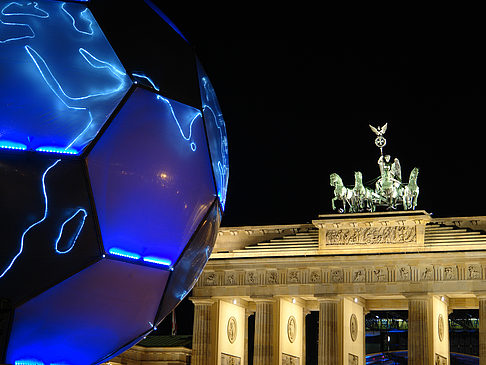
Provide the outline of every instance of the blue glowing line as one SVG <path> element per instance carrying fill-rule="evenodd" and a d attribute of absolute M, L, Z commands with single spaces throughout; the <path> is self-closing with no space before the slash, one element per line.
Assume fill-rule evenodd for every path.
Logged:
<path fill-rule="evenodd" d="M 63 222 L 58 236 L 55 243 L 55 248 L 56 252 L 60 254 L 64 254 L 70 252 L 75 245 L 75 244 L 84 225 L 86 217 L 87 217 L 87 213 L 85 209 L 80 208 L 69 218 L 65 221 Z M 83 214 L 82 222 L 81 223 L 78 227 L 70 248 L 64 251 L 58 249 L 58 244 L 60 239 L 61 239 L 63 231 L 65 224 L 72 220 L 76 216 L 77 216 L 79 212 L 82 212 Z"/>
<path fill-rule="evenodd" d="M 86 15 L 88 10 L 87 8 L 80 13 L 80 16 L 89 22 L 89 26 L 88 26 L 90 30 L 91 31 L 87 32 L 81 30 L 76 27 L 76 22 L 75 18 L 65 9 L 66 2 L 61 5 L 62 10 L 71 18 L 73 27 L 76 31 L 83 34 L 92 36 L 94 33 L 93 27 L 92 26 L 93 22 Z"/>
<path fill-rule="evenodd" d="M 170 266 L 172 262 L 171 260 L 167 259 L 150 256 L 145 256 L 144 258 L 143 256 L 143 261 L 150 263 L 157 264 L 157 265 Z"/>
<path fill-rule="evenodd" d="M 24 48 L 32 59 L 44 80 L 52 91 L 67 108 L 75 110 L 82 110 L 87 112 L 89 116 L 89 121 L 84 129 L 74 138 L 72 142 L 68 144 L 65 150 L 69 150 L 72 145 L 87 131 L 93 122 L 93 118 L 89 109 L 85 107 L 79 107 L 70 105 L 70 102 L 84 100 L 92 97 L 108 95 L 120 91 L 123 87 L 125 83 L 121 76 L 126 75 L 126 74 L 107 62 L 100 60 L 84 49 L 80 47 L 79 52 L 83 57 L 92 67 L 108 69 L 120 82 L 119 86 L 106 92 L 79 97 L 71 97 L 66 94 L 59 83 L 50 70 L 43 58 L 30 46 L 26 45 Z M 93 62 L 95 61 L 100 64 L 97 65 Z M 65 99 L 69 99 L 69 102 Z"/>
<path fill-rule="evenodd" d="M 16 2 L 9 3 L 1 9 L 0 13 L 5 16 L 30 16 L 40 18 L 48 18 L 49 14 L 42 9 L 38 8 L 38 4 L 34 2 L 34 8 L 40 11 L 46 15 L 31 14 L 27 13 L 20 13 L 22 12 L 16 13 L 6 12 L 7 8 L 12 5 L 15 5 L 23 7 L 25 5 Z M 33 38 L 35 37 L 35 33 L 30 25 L 22 23 L 15 23 L 5 22 L 1 20 L 0 21 L 3 25 L 7 25 L 27 27 L 31 33 L 31 35 L 19 36 L 20 37 L 9 38 L 5 40 L 0 40 L 0 43 L 6 43 L 12 41 Z"/>
<path fill-rule="evenodd" d="M 72 101 L 86 100 L 93 97 L 104 96 L 117 92 L 123 88 L 124 83 L 119 75 L 126 75 L 124 73 L 107 62 L 100 60 L 84 49 L 80 47 L 79 51 L 85 60 L 94 68 L 103 68 L 107 69 L 115 75 L 115 77 L 122 81 L 118 87 L 105 92 L 98 93 L 77 97 L 68 96 L 54 76 L 43 58 L 30 46 L 26 45 L 25 48 L 29 55 L 36 65 L 44 80 L 59 99 L 69 108 L 80 110 L 85 110 L 88 108 L 82 107 L 74 107 L 66 103 L 63 99 L 63 97 Z M 102 66 L 98 66 L 93 63 L 94 60 L 102 64 Z"/>
<path fill-rule="evenodd" d="M 27 148 L 28 147 L 24 144 L 12 141 L 4 140 L 0 140 L 0 148 L 4 149 L 19 150 L 26 150 Z"/>
<path fill-rule="evenodd" d="M 126 76 L 125 72 L 120 70 L 108 62 L 99 59 L 90 53 L 90 52 L 83 48 L 80 48 L 79 51 L 83 57 L 93 68 L 102 69 L 100 68 L 108 69 L 116 78 L 120 80 L 121 86 L 108 92 L 103 93 L 99 94 L 95 94 L 89 95 L 80 99 L 96 96 L 103 95 L 107 95 L 119 91 L 124 84 L 125 84 L 124 80 L 119 76 Z M 97 65 L 92 62 L 95 61 L 102 65 Z"/>
<path fill-rule="evenodd" d="M 190 141 L 192 137 L 192 128 L 194 123 L 196 119 L 197 118 L 201 116 L 200 112 L 196 113 L 189 125 L 189 134 L 190 135 L 186 136 L 178 119 L 172 106 L 170 101 L 160 95 L 156 95 L 158 100 L 162 100 L 166 102 L 177 125 L 181 135 L 185 141 Z M 196 151 L 197 147 L 195 143 L 191 142 L 190 146 L 192 151 Z"/>
<path fill-rule="evenodd" d="M 38 360 L 30 359 L 27 359 L 23 360 L 16 360 L 14 363 L 14 365 L 45 365 L 44 362 Z"/>
<path fill-rule="evenodd" d="M 145 3 L 151 7 L 165 22 L 171 26 L 173 30 L 177 32 L 187 43 L 189 43 L 182 33 L 177 27 L 161 10 L 150 0 L 145 0 Z"/>
<path fill-rule="evenodd" d="M 28 3 L 27 5 L 33 4 L 34 5 L 34 9 L 39 10 L 44 15 L 40 15 L 32 13 L 26 13 L 28 12 L 22 13 L 23 12 L 17 13 L 6 13 L 5 10 L 8 7 L 12 5 L 16 5 L 22 7 L 25 5 L 17 2 L 10 2 L 1 10 L 1 14 L 7 16 L 29 16 L 41 18 L 49 18 L 49 13 L 39 8 L 37 2 Z"/>
<path fill-rule="evenodd" d="M 159 87 L 152 81 L 152 79 L 147 76 L 143 74 L 136 73 L 132 73 L 132 76 L 138 78 L 144 79 L 148 81 L 156 91 L 160 91 Z"/>
<path fill-rule="evenodd" d="M 216 127 L 218 129 L 221 143 L 220 153 L 221 155 L 221 160 L 224 162 L 218 161 L 217 166 L 220 173 L 220 188 L 226 195 L 226 181 L 228 172 L 227 150 L 227 142 L 225 137 L 224 137 L 222 125 L 221 127 L 218 122 L 220 120 L 214 111 L 210 106 L 205 104 L 203 107 L 203 112 L 207 109 L 210 111 L 214 118 Z M 218 192 L 219 198 L 224 210 L 224 205 L 225 203 L 221 192 Z M 203 77 L 204 84 L 205 89 L 206 87 L 207 81 Z"/>
<path fill-rule="evenodd" d="M 113 255 L 122 257 L 135 260 L 139 260 L 141 257 L 141 256 L 135 253 L 131 252 L 118 248 L 110 248 L 108 252 Z"/>
<path fill-rule="evenodd" d="M 20 246 L 19 252 L 15 256 L 5 270 L 0 275 L 1 279 L 10 269 L 14 263 L 21 254 L 23 250 L 24 246 L 24 239 L 26 234 L 34 227 L 38 225 L 44 221 L 47 217 L 48 213 L 48 197 L 47 197 L 45 181 L 46 175 L 55 165 L 62 160 L 58 159 L 51 165 L 46 169 L 42 176 L 42 188 L 44 199 L 45 206 L 44 213 L 43 217 L 39 220 L 28 227 L 23 233 L 21 237 Z"/>
<path fill-rule="evenodd" d="M 44 146 L 36 148 L 36 151 L 40 152 L 51 153 L 67 154 L 74 155 L 78 154 L 78 151 L 72 148 L 66 148 L 50 146 Z"/>
<path fill-rule="evenodd" d="M 142 256 L 136 253 L 119 248 L 113 247 L 108 250 L 108 253 L 115 256 L 119 256 L 124 258 L 133 260 L 137 261 L 141 261 L 152 264 L 168 267 L 172 271 L 174 267 L 171 267 L 172 261 L 168 259 L 152 256 L 146 256 L 142 257 Z"/>

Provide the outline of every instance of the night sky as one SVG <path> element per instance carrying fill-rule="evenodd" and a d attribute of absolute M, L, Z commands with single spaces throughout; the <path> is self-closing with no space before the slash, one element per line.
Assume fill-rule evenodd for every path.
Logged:
<path fill-rule="evenodd" d="M 226 122 L 229 144 L 230 174 L 226 209 L 222 226 L 306 223 L 323 214 L 332 213 L 331 204 L 333 189 L 329 184 L 329 173 L 337 172 L 347 185 L 354 186 L 354 171 L 362 171 L 364 183 L 379 177 L 378 159 L 380 150 L 373 144 L 375 136 L 368 126 L 388 124 L 386 153 L 401 161 L 403 180 L 407 181 L 413 166 L 420 169 L 418 181 L 420 192 L 418 206 L 436 217 L 486 215 L 486 196 L 484 167 L 485 77 L 486 59 L 480 34 L 470 25 L 459 25 L 456 18 L 446 18 L 440 23 L 431 18 L 398 20 L 396 15 L 355 18 L 343 10 L 299 7 L 253 7 L 230 3 L 222 8 L 204 3 L 189 9 L 178 4 L 158 4 L 193 45 L 216 90 Z M 178 313 L 191 308 L 186 299 L 178 309 Z"/>
<path fill-rule="evenodd" d="M 357 22 L 345 13 L 336 13 L 308 8 L 244 8 L 230 4 L 222 8 L 205 4 L 191 9 L 160 5 L 194 47 L 215 88 L 225 117 L 229 142 L 230 172 L 227 205 L 222 226 L 299 223 L 309 222 L 319 214 L 332 213 L 330 202 L 334 190 L 329 184 L 329 174 L 336 171 L 347 185 L 354 185 L 354 171 L 362 171 L 364 183 L 379 176 L 378 160 L 379 150 L 374 144 L 375 136 L 367 125 L 381 126 L 388 121 L 386 153 L 401 161 L 403 180 L 407 180 L 413 166 L 420 169 L 418 181 L 420 192 L 418 207 L 439 216 L 486 215 L 483 163 L 484 134 L 481 128 L 485 120 L 485 60 L 482 43 L 473 30 L 454 23 L 429 23 L 429 28 L 419 29 L 417 22 L 399 22 L 393 17 L 384 22 L 379 17 Z"/>

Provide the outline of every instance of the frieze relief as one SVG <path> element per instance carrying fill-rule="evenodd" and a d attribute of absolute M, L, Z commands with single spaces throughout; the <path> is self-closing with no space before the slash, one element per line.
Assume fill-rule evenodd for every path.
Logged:
<path fill-rule="evenodd" d="M 282 365 L 300 365 L 300 358 L 289 354 L 283 353 L 282 354 Z"/>
<path fill-rule="evenodd" d="M 365 245 L 388 244 L 396 244 L 413 243 L 417 242 L 417 231 L 415 226 L 387 226 L 383 227 L 368 227 L 354 228 L 332 229 L 326 231 L 326 245 L 333 245 L 337 246 L 342 245 Z"/>
<path fill-rule="evenodd" d="M 274 285 L 279 283 L 278 274 L 278 273 L 276 270 L 266 271 L 266 283 L 269 285 Z"/>
<path fill-rule="evenodd" d="M 288 270 L 287 277 L 287 283 L 292 284 L 296 284 L 301 283 L 301 273 L 299 270 L 295 270 L 291 269 L 292 270 Z"/>
<path fill-rule="evenodd" d="M 221 365 L 241 365 L 241 358 L 239 357 L 223 353 L 221 353 Z"/>
<path fill-rule="evenodd" d="M 256 272 L 254 271 L 247 271 L 245 277 L 245 284 L 250 285 L 254 285 L 258 284 L 258 276 Z"/>
<path fill-rule="evenodd" d="M 246 285 L 250 286 L 257 285 L 292 285 L 328 283 L 332 284 L 347 283 L 357 284 L 362 283 L 405 282 L 444 281 L 471 280 L 483 280 L 483 265 L 476 263 L 470 264 L 454 265 L 449 264 L 435 265 L 431 264 L 413 265 L 400 264 L 393 266 L 377 266 L 347 267 L 341 268 L 337 267 L 300 269 L 288 269 L 284 270 L 274 269 L 268 269 L 264 271 L 251 270 L 239 271 L 231 271 L 227 270 L 223 272 L 208 271 L 202 275 L 202 279 L 198 282 L 198 286 L 231 286 Z"/>

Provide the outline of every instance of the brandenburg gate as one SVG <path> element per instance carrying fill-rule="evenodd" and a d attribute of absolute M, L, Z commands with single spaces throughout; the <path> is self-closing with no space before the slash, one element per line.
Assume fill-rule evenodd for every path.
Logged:
<path fill-rule="evenodd" d="M 309 224 L 221 228 L 213 254 L 194 289 L 191 300 L 195 304 L 192 365 L 210 365 L 248 364 L 248 315 L 255 314 L 253 365 L 306 364 L 305 317 L 312 311 L 319 311 L 318 364 L 334 365 L 345 364 L 365 364 L 365 313 L 374 310 L 408 310 L 408 343 L 409 365 L 450 364 L 448 315 L 452 310 L 479 308 L 479 332 L 480 364 L 486 364 L 486 217 L 433 218 L 426 211 L 402 211 L 336 214 L 320 216 Z"/>

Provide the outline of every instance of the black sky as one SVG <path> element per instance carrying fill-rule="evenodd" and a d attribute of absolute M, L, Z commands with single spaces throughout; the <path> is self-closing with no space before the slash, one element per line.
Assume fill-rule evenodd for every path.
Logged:
<path fill-rule="evenodd" d="M 301 7 L 245 7 L 233 3 L 222 7 L 200 4 L 190 10 L 180 5 L 159 5 L 193 45 L 216 90 L 226 122 L 229 142 L 230 172 L 227 206 L 223 221 L 224 226 L 297 223 L 309 222 L 322 213 L 331 213 L 332 189 L 329 184 L 329 174 L 336 171 L 349 186 L 354 184 L 353 170 L 363 171 L 364 182 L 379 177 L 377 162 L 379 152 L 368 124 L 381 125 L 388 121 L 386 153 L 399 158 L 405 180 L 414 166 L 420 167 L 419 180 L 420 192 L 418 209 L 424 209 L 436 216 L 486 215 L 486 193 L 483 182 L 484 133 L 482 129 L 485 119 L 485 57 L 480 33 L 469 27 L 460 26 L 455 19 L 447 19 L 440 23 L 426 19 L 427 27 L 421 28 L 413 17 L 404 21 L 392 16 L 364 17 L 358 21 L 344 13 Z"/>

